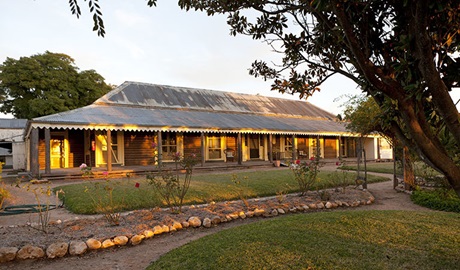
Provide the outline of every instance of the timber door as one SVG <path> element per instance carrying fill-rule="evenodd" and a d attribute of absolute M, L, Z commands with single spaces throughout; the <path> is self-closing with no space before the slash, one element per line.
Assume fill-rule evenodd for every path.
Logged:
<path fill-rule="evenodd" d="M 124 140 L 124 136 L 122 131 L 111 131 L 111 145 L 107 145 L 107 135 L 100 131 L 96 132 L 96 166 L 103 166 L 107 165 L 108 155 L 111 154 L 111 160 L 113 165 L 124 165 L 124 146 L 123 142 Z"/>
<path fill-rule="evenodd" d="M 50 154 L 51 168 L 65 168 L 65 136 L 63 135 L 55 135 L 51 137 L 50 145 L 50 149 L 51 153 Z"/>
<path fill-rule="evenodd" d="M 259 147 L 260 143 L 260 139 L 259 135 L 253 134 L 249 134 L 249 149 L 250 159 L 260 159 L 260 152 Z"/>
<path fill-rule="evenodd" d="M 326 138 L 324 140 L 324 158 L 327 159 L 333 159 L 337 158 L 337 148 L 336 143 L 337 145 L 336 139 Z"/>

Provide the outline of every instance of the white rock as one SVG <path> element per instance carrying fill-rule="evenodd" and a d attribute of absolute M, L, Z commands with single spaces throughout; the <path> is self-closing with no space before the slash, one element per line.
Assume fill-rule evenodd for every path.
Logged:
<path fill-rule="evenodd" d="M 322 209 L 326 207 L 325 206 L 323 202 L 321 202 L 317 204 L 316 205 L 318 209 Z"/>
<path fill-rule="evenodd" d="M 86 245 L 88 246 L 88 249 L 92 250 L 96 250 L 100 248 L 101 248 L 102 244 L 99 240 L 91 238 L 86 241 Z"/>
<path fill-rule="evenodd" d="M 165 233 L 170 232 L 170 227 L 166 225 L 162 225 L 163 232 Z"/>
<path fill-rule="evenodd" d="M 14 247 L 0 247 L 0 263 L 2 263 L 12 261 L 16 258 L 16 255 L 18 251 L 18 248 Z"/>
<path fill-rule="evenodd" d="M 143 234 L 147 239 L 153 237 L 154 235 L 154 231 L 150 230 L 144 230 Z"/>
<path fill-rule="evenodd" d="M 251 218 L 254 216 L 254 211 L 248 211 L 245 213 L 246 217 Z"/>
<path fill-rule="evenodd" d="M 30 259 L 34 259 L 43 258 L 45 255 L 45 253 L 42 248 L 33 246 L 31 245 L 27 245 L 23 247 L 17 252 L 16 258 L 21 260 Z"/>
<path fill-rule="evenodd" d="M 142 241 L 144 239 L 144 235 L 134 235 L 130 240 L 131 245 L 136 246 L 134 245 L 139 245 Z"/>
<path fill-rule="evenodd" d="M 308 205 L 302 205 L 303 210 L 306 211 L 310 209 Z"/>
<path fill-rule="evenodd" d="M 265 210 L 263 209 L 258 209 L 258 208 L 254 210 L 254 215 L 257 217 L 262 216 L 265 212 Z"/>
<path fill-rule="evenodd" d="M 326 202 L 325 206 L 327 209 L 331 209 L 332 207 L 332 203 L 328 201 L 329 202 Z"/>
<path fill-rule="evenodd" d="M 191 226 L 197 228 L 195 227 L 200 227 L 202 223 L 202 221 L 197 217 L 193 216 L 189 218 L 188 221 L 190 225 Z"/>
<path fill-rule="evenodd" d="M 207 228 L 210 228 L 212 224 L 211 219 L 206 217 L 206 218 L 203 219 L 203 226 Z"/>
<path fill-rule="evenodd" d="M 181 221 L 182 228 L 188 228 L 190 226 L 189 222 L 185 221 L 183 221 L 182 223 Z"/>
<path fill-rule="evenodd" d="M 71 241 L 69 245 L 69 254 L 72 255 L 81 255 L 83 254 L 87 251 L 88 247 L 86 243 L 82 241 Z"/>
<path fill-rule="evenodd" d="M 172 226 L 175 230 L 179 230 L 183 229 L 183 225 L 180 223 L 176 221 L 174 221 Z"/>
<path fill-rule="evenodd" d="M 284 209 L 280 208 L 278 208 L 277 211 L 279 214 L 285 214 L 286 213 Z"/>
<path fill-rule="evenodd" d="M 48 247 L 46 250 L 47 257 L 52 259 L 53 258 L 57 258 L 62 257 L 66 255 L 68 251 L 68 243 L 64 242 L 57 242 L 59 243 L 54 243 L 49 246 Z"/>
<path fill-rule="evenodd" d="M 159 225 L 156 225 L 154 228 L 154 234 L 157 235 L 162 234 L 163 232 L 163 227 Z"/>
<path fill-rule="evenodd" d="M 277 216 L 279 214 L 277 209 L 274 209 L 269 213 L 273 216 Z"/>
<path fill-rule="evenodd" d="M 239 218 L 239 214 L 237 213 L 232 213 L 227 216 L 229 216 L 231 220 L 235 220 Z"/>
<path fill-rule="evenodd" d="M 222 222 L 220 217 L 216 215 L 215 217 L 214 215 L 211 219 L 211 223 L 214 225 L 216 225 Z"/>
<path fill-rule="evenodd" d="M 103 241 L 102 242 L 101 247 L 104 248 L 109 248 L 115 246 L 115 244 L 112 239 L 107 239 Z"/>
<path fill-rule="evenodd" d="M 127 244 L 129 240 L 127 236 L 118 236 L 113 239 L 114 244 L 118 246 L 123 246 Z"/>

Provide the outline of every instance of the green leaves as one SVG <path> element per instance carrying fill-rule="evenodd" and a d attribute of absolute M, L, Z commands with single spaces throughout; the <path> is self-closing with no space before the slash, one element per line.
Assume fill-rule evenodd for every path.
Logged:
<path fill-rule="evenodd" d="M 77 108 L 91 104 L 95 100 L 110 90 L 109 86 L 105 84 L 104 78 L 93 70 L 78 72 L 78 68 L 74 64 L 74 60 L 69 56 L 64 54 L 52 53 L 47 51 L 43 54 L 39 54 L 28 57 L 22 57 L 18 60 L 9 58 L 0 66 L 0 94 L 5 100 L 0 106 L 0 111 L 4 113 L 11 113 L 17 118 L 22 118 L 31 119 L 37 117 Z"/>

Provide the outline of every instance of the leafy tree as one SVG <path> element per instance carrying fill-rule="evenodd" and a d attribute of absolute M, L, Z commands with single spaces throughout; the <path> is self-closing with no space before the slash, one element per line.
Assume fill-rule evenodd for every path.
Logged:
<path fill-rule="evenodd" d="M 78 72 L 78 68 L 74 64 L 74 60 L 69 56 L 64 54 L 52 53 L 47 51 L 43 54 L 39 54 L 28 57 L 22 57 L 18 60 L 8 57 L 0 67 L 0 92 L 3 102 L 0 106 L 0 111 L 4 113 L 11 113 L 17 118 L 22 118 L 31 119 L 37 117 L 69 110 L 81 107 L 90 104 L 109 91 L 112 88 L 106 84 L 103 77 L 93 70 L 89 70 Z"/>
<path fill-rule="evenodd" d="M 380 108 L 372 97 L 363 95 L 351 96 L 350 100 L 345 104 L 344 119 L 347 123 L 347 129 L 351 131 L 365 136 L 375 132 L 377 132 L 388 140 L 393 143 L 393 148 L 401 150 L 403 153 L 402 158 L 402 162 L 404 173 L 404 183 L 406 183 L 406 189 L 415 188 L 415 176 L 413 162 L 415 159 L 407 146 L 399 144 L 396 137 L 391 131 L 386 128 L 386 122 L 391 121 L 386 113 L 382 112 Z M 359 146 L 362 146 L 361 140 L 360 142 Z"/>
<path fill-rule="evenodd" d="M 272 1 L 266 0 L 179 0 L 179 6 L 184 9 L 205 11 L 208 15 L 227 14 L 232 35 L 241 34 L 250 36 L 256 40 L 264 40 L 277 52 L 283 54 L 281 63 L 269 64 L 263 61 L 254 61 L 250 74 L 274 81 L 271 89 L 289 93 L 299 93 L 301 98 L 312 95 L 324 81 L 335 74 L 340 74 L 354 81 L 372 97 L 383 111 L 389 112 L 388 129 L 435 168 L 444 174 L 460 197 L 460 167 L 458 158 L 460 149 L 460 123 L 457 108 L 448 92 L 459 85 L 460 75 L 460 58 L 453 55 L 460 50 L 460 5 L 457 0 L 431 1 L 409 0 L 405 1 L 395 0 L 380 1 L 364 0 L 313 0 L 309 1 L 299 0 Z M 456 146 L 448 149 L 438 137 L 440 131 L 447 133 Z M 147 5 L 154 6 L 157 0 L 149 0 Z M 71 0 L 71 8 L 77 6 L 77 0 Z"/>
<path fill-rule="evenodd" d="M 379 107 L 373 99 L 364 95 L 357 95 L 349 98 L 349 99 L 344 105 L 345 108 L 343 113 L 344 115 L 344 121 L 346 121 L 347 129 L 353 132 L 365 135 L 367 135 L 373 132 L 378 132 L 386 137 L 393 138 L 392 134 L 385 133 L 382 123 L 382 114 Z"/>

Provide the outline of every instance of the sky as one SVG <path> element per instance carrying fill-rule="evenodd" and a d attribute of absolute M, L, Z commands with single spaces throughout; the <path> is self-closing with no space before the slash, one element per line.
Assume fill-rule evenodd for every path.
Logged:
<path fill-rule="evenodd" d="M 249 75 L 248 70 L 254 60 L 276 61 L 280 57 L 266 44 L 246 36 L 231 36 L 225 16 L 208 17 L 205 13 L 193 11 L 186 12 L 180 9 L 176 1 L 166 0 L 158 0 L 157 7 L 149 8 L 144 0 L 112 0 L 108 1 L 100 0 L 106 32 L 105 38 L 100 37 L 92 31 L 93 21 L 85 1 L 79 0 L 82 16 L 78 19 L 71 13 L 68 1 L 44 0 L 0 0 L 0 62 L 3 63 L 7 57 L 17 59 L 43 53 L 47 51 L 67 54 L 73 58 L 77 67 L 81 70 L 93 69 L 105 78 L 106 83 L 116 85 L 131 81 L 252 94 L 292 99 L 298 99 L 298 96 L 284 95 L 270 90 L 271 82 Z M 343 77 L 335 76 L 322 85 L 321 90 L 308 99 L 309 102 L 336 115 L 343 111 L 342 105 L 347 99 L 335 100 L 343 95 L 354 95 L 362 93 L 352 81 Z"/>

